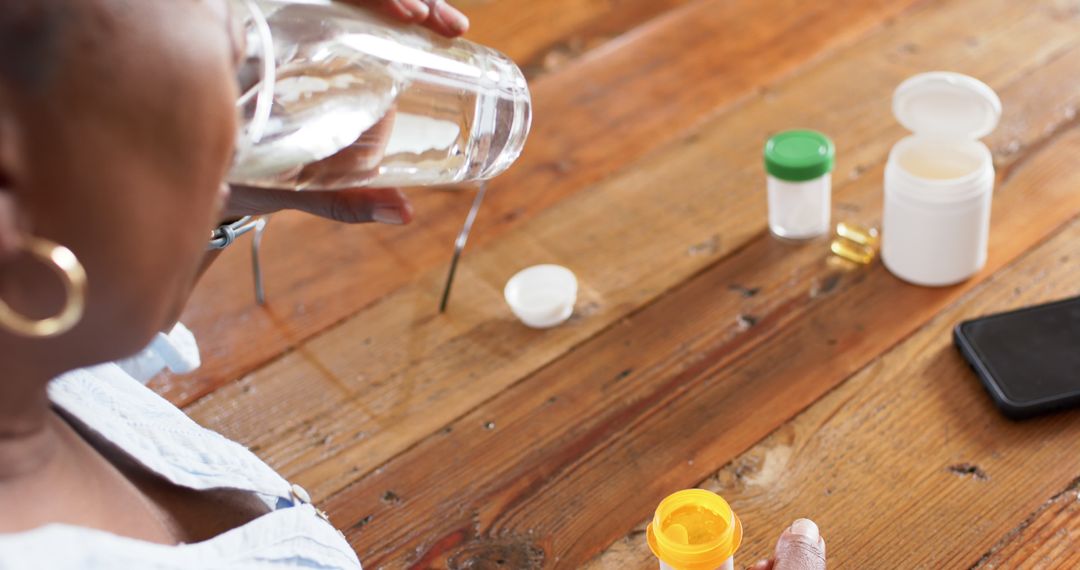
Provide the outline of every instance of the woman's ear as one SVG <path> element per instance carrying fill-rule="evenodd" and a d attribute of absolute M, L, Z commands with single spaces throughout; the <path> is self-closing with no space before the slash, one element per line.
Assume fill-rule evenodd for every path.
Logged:
<path fill-rule="evenodd" d="M 5 188 L 0 187 L 0 261 L 8 259 L 18 254 L 22 249 L 22 234 L 19 230 L 18 217 L 16 211 L 16 203 L 13 195 Z"/>
<path fill-rule="evenodd" d="M 0 91 L 0 260 L 4 260 L 18 254 L 23 248 L 23 226 L 19 209 L 16 188 L 19 179 L 21 153 L 18 149 L 19 141 L 7 98 Z"/>

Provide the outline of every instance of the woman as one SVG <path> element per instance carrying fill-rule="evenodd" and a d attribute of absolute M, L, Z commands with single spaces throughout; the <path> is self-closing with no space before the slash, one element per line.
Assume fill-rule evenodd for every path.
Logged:
<path fill-rule="evenodd" d="M 0 3 L 0 311 L 0 568 L 176 568 L 277 566 L 359 568 L 356 555 L 299 488 L 291 485 L 242 447 L 200 427 L 135 380 L 167 364 L 179 369 L 198 361 L 190 335 L 180 326 L 170 336 L 158 333 L 172 328 L 203 264 L 208 230 L 235 216 L 294 208 L 348 222 L 409 223 L 412 209 L 400 192 L 390 189 L 318 193 L 241 189 L 231 196 L 222 181 L 230 165 L 236 129 L 234 68 L 239 52 L 227 0 L 40 0 Z M 448 35 L 461 34 L 469 25 L 462 14 L 440 0 L 371 0 L 390 13 Z M 153 350 L 122 364 L 101 364 L 134 355 L 153 340 Z"/>

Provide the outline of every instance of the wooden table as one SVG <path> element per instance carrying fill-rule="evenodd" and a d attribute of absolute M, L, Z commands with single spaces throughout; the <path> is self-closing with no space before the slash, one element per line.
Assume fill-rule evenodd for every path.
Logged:
<path fill-rule="evenodd" d="M 499 47 L 522 63 L 532 77 L 536 126 L 520 163 L 493 184 L 462 265 L 448 314 L 435 312 L 453 238 L 471 201 L 470 192 L 415 190 L 418 219 L 410 228 L 345 227 L 290 214 L 275 217 L 265 243 L 270 305 L 252 304 L 246 250 L 230 251 L 201 285 L 185 317 L 201 339 L 206 366 L 194 376 L 162 379 L 155 387 L 201 422 L 243 442 L 289 478 L 305 486 L 356 547 L 368 568 L 654 568 L 641 531 L 657 502 L 673 490 L 701 485 L 727 497 L 747 527 L 740 563 L 767 556 L 778 533 L 797 516 L 812 516 L 824 531 L 833 568 L 1080 568 L 1080 411 L 1015 424 L 1002 418 L 950 344 L 951 327 L 964 318 L 1077 294 L 1080 284 L 1080 2 L 997 0 L 460 0 L 474 21 L 473 39 Z M 981 78 L 1004 100 L 1003 122 L 989 139 L 998 171 L 988 267 L 969 282 L 939 290 L 905 285 L 879 265 L 853 270 L 828 261 L 824 241 L 790 246 L 767 234 L 761 146 L 770 133 L 799 126 L 831 134 L 839 149 L 834 192 L 835 219 L 879 224 L 882 172 L 889 147 L 905 134 L 889 111 L 892 89 L 914 72 L 951 69 Z M 579 274 L 581 293 L 575 316 L 566 326 L 542 332 L 518 325 L 501 300 L 502 284 L 523 266 L 545 262 L 564 264 Z"/>

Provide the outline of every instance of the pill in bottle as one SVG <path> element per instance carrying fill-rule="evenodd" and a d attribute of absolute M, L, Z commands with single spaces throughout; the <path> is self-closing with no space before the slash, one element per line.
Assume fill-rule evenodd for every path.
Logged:
<path fill-rule="evenodd" d="M 774 235 L 784 239 L 801 240 L 826 235 L 830 229 L 831 197 L 831 175 L 835 160 L 835 148 L 831 140 L 823 134 L 813 130 L 790 130 L 775 135 L 767 141 L 764 152 L 767 181 L 769 228 Z"/>
<path fill-rule="evenodd" d="M 660 570 L 731 570 L 733 566 L 733 557 L 741 542 L 743 532 L 741 522 L 724 499 L 715 493 L 701 489 L 690 489 L 677 492 L 664 499 L 658 506 L 646 532 L 649 547 L 658 559 Z"/>
<path fill-rule="evenodd" d="M 893 112 L 898 121 L 913 134 L 897 142 L 890 152 L 885 171 L 881 261 L 893 274 L 910 283 L 925 286 L 946 286 L 964 281 L 980 271 L 986 263 L 995 173 L 991 152 L 979 139 L 991 133 L 1001 117 L 1001 101 L 990 87 L 975 78 L 952 72 L 932 72 L 912 76 L 898 87 L 893 98 Z"/>

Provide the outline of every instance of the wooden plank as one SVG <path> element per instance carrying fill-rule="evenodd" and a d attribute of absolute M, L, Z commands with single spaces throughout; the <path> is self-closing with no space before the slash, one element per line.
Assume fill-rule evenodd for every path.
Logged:
<path fill-rule="evenodd" d="M 997 193 L 990 265 L 978 279 L 946 289 L 918 288 L 898 281 L 880 266 L 850 273 L 831 272 L 821 260 L 821 244 L 794 249 L 764 237 L 619 325 L 491 400 L 333 497 L 325 507 L 370 565 L 442 567 L 463 556 L 481 561 L 500 555 L 507 539 L 514 548 L 540 551 L 557 566 L 576 567 L 627 531 L 671 489 L 692 486 L 910 334 L 989 275 L 1040 242 L 1060 224 L 1080 213 L 1080 173 L 1071 167 L 1080 146 L 1080 131 L 1073 129 L 1025 163 Z M 750 300 L 732 300 L 739 295 L 723 292 L 733 283 L 765 287 Z M 839 190 L 842 197 L 869 200 L 871 179 Z M 399 499 L 391 505 L 380 500 L 388 491 Z"/>
<path fill-rule="evenodd" d="M 648 21 L 691 2 L 691 0 L 622 0 L 615 2 L 608 0 L 547 0 L 539 3 L 534 0 L 464 0 L 453 3 L 470 16 L 472 24 L 468 37 L 473 41 L 498 48 L 518 62 L 530 79 L 562 67 L 571 61 Z"/>
<path fill-rule="evenodd" d="M 1068 488 L 1051 499 L 981 559 L 974 567 L 979 570 L 1014 569 L 1080 568 L 1080 549 L 1076 546 L 1080 537 L 1080 477 Z"/>
<path fill-rule="evenodd" d="M 789 124 L 810 124 L 835 133 L 843 132 L 838 200 L 848 208 L 864 208 L 861 220 L 874 220 L 881 171 L 860 177 L 854 190 L 843 190 L 845 174 L 881 160 L 902 131 L 888 120 L 888 93 L 921 58 L 982 75 L 996 85 L 1023 77 L 1002 92 L 1009 110 L 1002 131 L 1010 137 L 993 144 L 1021 148 L 1032 145 L 1073 116 L 1066 110 L 1077 102 L 1077 92 L 1058 85 L 1078 63 L 1056 51 L 1074 41 L 1075 30 L 1040 13 L 1002 3 L 980 3 L 979 16 L 967 18 L 982 44 L 974 49 L 966 36 L 945 35 L 974 3 L 946 5 L 919 14 L 901 26 L 854 48 L 843 57 L 777 87 L 770 95 L 712 123 L 685 142 L 642 163 L 641 169 L 572 199 L 490 247 L 473 251 L 459 282 L 457 308 L 443 318 L 434 316 L 436 272 L 423 283 L 389 299 L 271 366 L 189 408 L 194 418 L 243 442 L 321 498 L 330 494 L 625 316 L 762 232 L 764 216 L 758 155 L 764 133 Z M 524 260 L 559 261 L 579 271 L 584 285 L 579 319 L 567 327 L 543 333 L 522 329 L 501 306 L 499 287 Z M 757 315 L 792 303 L 798 287 L 824 283 L 815 249 L 786 248 L 761 239 L 750 255 L 728 266 L 741 279 L 757 269 L 774 267 L 746 285 L 776 284 L 777 293 L 758 300 Z M 699 326 L 735 336 L 739 301 L 721 307 Z M 914 37 L 926 43 L 925 55 L 903 55 L 903 67 L 881 56 Z M 1029 89 L 1031 65 L 1039 65 L 1057 53 L 1043 90 Z M 845 77 L 869 68 L 880 72 L 880 78 L 839 91 L 834 88 Z M 665 188 L 666 209 L 656 208 L 656 188 Z M 1011 110 L 1028 104 L 1039 112 L 1020 117 Z M 822 107 L 798 105 L 811 92 Z M 606 212 L 601 224 L 593 213 Z"/>
<path fill-rule="evenodd" d="M 951 328 L 963 319 L 1075 295 L 1080 274 L 1076 244 L 1080 238 L 1080 221 L 1074 221 L 1063 231 L 948 309 L 910 338 L 866 368 L 700 485 L 727 497 L 747 529 L 739 560 L 748 564 L 768 556 L 780 531 L 796 518 L 809 516 L 818 522 L 827 543 L 830 568 L 969 568 L 1004 534 L 1018 525 L 1056 489 L 1063 489 L 1080 474 L 1080 456 L 1075 453 L 1080 430 L 1080 413 L 1074 411 L 1025 422 L 1013 422 L 1002 417 L 951 343 Z M 1058 555 L 1076 547 L 1055 534 L 1064 528 L 1075 529 L 1075 484 L 1029 525 L 1030 532 L 999 551 L 1011 561 L 1024 561 L 1025 552 Z M 650 568 L 655 563 L 637 532 L 619 541 L 585 568 Z M 1073 142 L 1049 153 L 1075 148 L 1078 136 L 1070 135 Z M 1076 566 L 1063 563 L 1046 567 L 1071 568 Z"/>
<path fill-rule="evenodd" d="M 534 83 L 534 133 L 518 165 L 496 181 L 470 244 L 475 248 L 517 227 L 551 205 L 630 164 L 681 135 L 690 126 L 809 61 L 856 39 L 884 19 L 899 13 L 918 0 L 844 0 L 826 5 L 794 1 L 710 0 L 692 4 L 614 45 Z M 203 369 L 192 376 L 160 380 L 153 386 L 181 406 L 273 359 L 308 338 L 408 283 L 422 282 L 429 292 L 439 291 L 439 280 L 422 277 L 429 270 L 444 271 L 450 247 L 470 200 L 458 192 L 419 191 L 414 194 L 420 220 L 411 228 L 349 228 L 289 214 L 276 217 L 265 243 L 270 306 L 258 309 L 251 301 L 247 251 L 228 252 L 205 277 L 183 317 L 206 347 Z"/>

